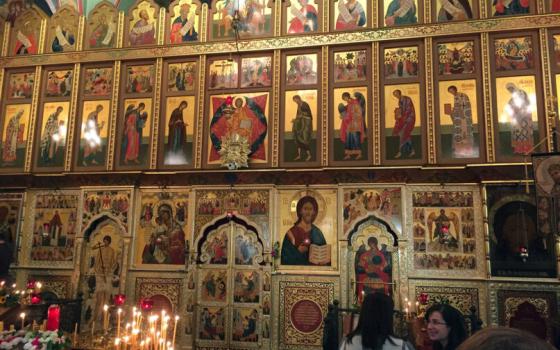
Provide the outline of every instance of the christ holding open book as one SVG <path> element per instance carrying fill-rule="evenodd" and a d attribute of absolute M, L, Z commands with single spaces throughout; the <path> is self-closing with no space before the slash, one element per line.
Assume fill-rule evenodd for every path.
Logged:
<path fill-rule="evenodd" d="M 283 241 L 281 253 L 281 264 L 286 265 L 331 265 L 330 252 L 330 245 L 328 245 L 323 234 L 319 228 L 313 224 L 318 214 L 318 204 L 316 199 L 311 196 L 304 196 L 297 203 L 296 210 L 298 219 L 285 235 Z"/>

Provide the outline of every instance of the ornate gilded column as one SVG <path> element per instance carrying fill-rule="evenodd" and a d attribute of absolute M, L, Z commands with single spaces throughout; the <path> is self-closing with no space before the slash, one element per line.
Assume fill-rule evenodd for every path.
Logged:
<path fill-rule="evenodd" d="M 200 26 L 199 30 L 200 36 L 200 41 L 202 42 L 206 42 L 207 40 L 208 35 L 207 31 L 208 25 L 207 27 L 208 19 L 208 14 L 209 10 L 208 8 L 208 4 L 204 3 L 201 7 L 200 16 Z"/>
<path fill-rule="evenodd" d="M 536 0 L 537 6 L 537 13 L 539 14 L 543 14 L 547 12 L 547 5 L 545 0 Z"/>
<path fill-rule="evenodd" d="M 274 11 L 275 17 L 274 22 L 273 35 L 276 37 L 281 36 L 282 22 L 280 19 L 282 18 L 281 14 L 283 9 L 284 1 L 274 1 Z"/>
<path fill-rule="evenodd" d="M 205 85 L 206 59 L 206 55 L 199 55 L 199 65 L 198 98 L 198 116 L 196 124 L 197 125 L 196 134 L 197 132 L 195 147 L 196 145 L 194 168 L 202 168 L 202 146 L 205 141 L 203 138 L 203 131 L 205 127 L 204 122 L 205 100 Z"/>
<path fill-rule="evenodd" d="M 479 3 L 478 3 L 480 11 L 480 18 L 483 19 L 487 18 L 489 17 L 488 10 L 488 5 L 487 1 L 489 0 L 479 0 Z"/>
<path fill-rule="evenodd" d="M 41 26 L 39 38 L 39 44 L 37 53 L 39 54 L 43 54 L 44 52 L 44 48 L 46 39 L 47 25 L 47 19 L 43 18 L 41 21 Z"/>
<path fill-rule="evenodd" d="M 553 90 L 551 69 L 549 55 L 548 29 L 541 28 L 539 31 L 539 37 L 541 49 L 542 80 L 544 96 L 546 116 L 545 121 L 546 133 L 546 137 L 548 137 L 547 148 L 549 152 L 553 151 L 553 144 L 552 131 L 556 126 L 556 117 L 555 94 Z"/>
<path fill-rule="evenodd" d="M 120 74 L 122 62 L 120 61 L 115 61 L 113 69 L 113 80 L 111 100 L 111 109 L 109 117 L 109 127 L 107 159 L 107 170 L 110 171 L 114 170 L 115 149 L 116 145 L 116 131 L 117 127 L 119 99 L 120 81 Z"/>
<path fill-rule="evenodd" d="M 487 162 L 491 163 L 495 162 L 494 135 L 494 122 L 492 117 L 493 113 L 493 107 L 490 78 L 491 80 L 489 49 L 489 33 L 483 33 L 481 34 L 482 72 L 483 98 L 485 122 L 486 150 Z"/>
<path fill-rule="evenodd" d="M 379 42 L 372 42 L 372 74 L 373 86 L 372 84 L 373 94 L 372 112 L 373 120 L 373 161 L 374 165 L 381 165 L 381 122 L 382 114 L 380 106 L 380 71 L 379 54 L 378 56 L 379 48 Z"/>
<path fill-rule="evenodd" d="M 330 30 L 330 5 L 332 1 L 333 0 L 324 0 L 323 3 L 323 32 L 328 33 Z M 342 1 L 344 0 L 340 0 L 338 1 Z"/>
<path fill-rule="evenodd" d="M 165 41 L 165 28 L 167 23 L 166 12 L 166 8 L 162 6 L 159 10 L 158 23 L 158 27 L 157 44 L 160 45 L 164 45 Z"/>
<path fill-rule="evenodd" d="M 66 144 L 66 149 L 64 170 L 68 172 L 72 170 L 72 159 L 74 147 L 73 148 L 77 116 L 77 109 L 79 91 L 80 73 L 81 66 L 80 63 L 74 64 L 74 69 L 72 85 L 72 90 L 70 104 L 70 109 L 68 119 L 68 124 Z"/>
<path fill-rule="evenodd" d="M 424 0 L 424 23 L 432 23 L 431 14 L 431 6 L 432 8 L 431 0 Z M 436 22 L 435 20 L 432 22 Z"/>
<path fill-rule="evenodd" d="M 425 86 L 426 96 L 425 101 L 426 105 L 427 129 L 426 127 L 427 136 L 428 164 L 436 164 L 436 148 L 435 139 L 436 137 L 434 107 L 433 103 L 434 99 L 433 74 L 432 55 L 432 38 L 425 38 L 425 60 L 424 64 L 425 70 Z"/>
<path fill-rule="evenodd" d="M 86 18 L 85 16 L 80 16 L 79 18 L 78 31 L 76 49 L 76 51 L 80 51 L 83 50 L 83 46 L 84 34 Z"/>
<path fill-rule="evenodd" d="M 323 45 L 321 55 L 322 53 L 321 63 L 322 61 L 322 76 L 321 81 L 322 107 L 321 109 L 322 123 L 317 125 L 322 127 L 322 155 L 321 166 L 328 166 L 329 154 L 329 102 L 328 104 L 329 98 L 329 47 Z"/>
<path fill-rule="evenodd" d="M 6 56 L 8 55 L 8 51 L 9 41 L 11 31 L 11 27 L 9 22 L 5 22 L 7 23 L 4 23 L 4 27 L 2 41 L 2 45 L 0 53 L 1 56 Z"/>
<path fill-rule="evenodd" d="M 271 165 L 273 168 L 278 167 L 279 161 L 279 140 L 280 102 L 281 96 L 280 98 L 281 62 L 281 51 L 275 49 L 273 59 L 273 78 L 272 105 L 273 107 L 269 125 L 272 126 L 272 133 L 269 129 L 269 135 L 271 136 L 272 154 L 272 160 Z"/>
<path fill-rule="evenodd" d="M 35 146 L 35 131 L 39 129 L 37 125 L 37 116 L 39 100 L 39 96 L 42 77 L 42 66 L 35 66 L 35 80 L 33 88 L 33 97 L 31 106 L 30 119 L 29 124 L 28 141 L 26 151 L 25 161 L 24 172 L 31 172 L 32 162 L 32 151 Z"/>
<path fill-rule="evenodd" d="M 488 218 L 487 193 L 486 186 L 485 184 L 481 189 L 482 214 L 483 222 L 484 244 L 485 254 L 486 272 L 486 277 L 487 279 L 491 278 L 491 272 L 490 249 L 490 234 Z"/>
<path fill-rule="evenodd" d="M 161 94 L 162 82 L 163 58 L 160 57 L 156 59 L 155 74 L 155 81 L 154 88 L 155 92 L 153 108 L 153 118 L 151 146 L 150 169 L 156 169 L 157 165 L 159 136 L 159 124 L 161 115 Z"/>
<path fill-rule="evenodd" d="M 118 13 L 117 34 L 116 44 L 115 47 L 117 48 L 121 48 L 123 47 L 124 29 L 124 23 L 125 15 L 123 11 L 119 11 Z"/>

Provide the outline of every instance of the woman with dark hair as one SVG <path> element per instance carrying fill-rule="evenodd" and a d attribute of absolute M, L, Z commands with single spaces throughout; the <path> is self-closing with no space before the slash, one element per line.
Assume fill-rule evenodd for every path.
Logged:
<path fill-rule="evenodd" d="M 489 327 L 477 332 L 471 337 L 461 344 L 457 350 L 500 350 L 504 349 L 513 350 L 553 350 L 554 347 L 530 333 L 518 329 L 505 327 Z"/>
<path fill-rule="evenodd" d="M 426 312 L 425 319 L 427 323 L 427 332 L 429 337 L 434 343 L 433 350 L 455 350 L 467 337 L 467 332 L 464 317 L 457 309 L 447 304 L 433 304 Z"/>
<path fill-rule="evenodd" d="M 323 234 L 319 228 L 313 224 L 318 214 L 318 204 L 315 198 L 311 196 L 304 196 L 297 202 L 296 211 L 298 219 L 285 235 L 283 240 L 281 254 L 281 263 L 284 265 L 313 265 L 309 260 L 309 252 L 311 244 L 321 246 L 327 244 Z"/>
<path fill-rule="evenodd" d="M 344 340 L 341 345 L 340 350 L 413 350 L 414 348 L 411 344 L 404 340 L 398 338 L 393 335 L 393 314 L 394 304 L 392 298 L 383 293 L 374 293 L 372 294 L 367 294 L 362 304 L 359 320 L 356 329 L 349 334 Z"/>

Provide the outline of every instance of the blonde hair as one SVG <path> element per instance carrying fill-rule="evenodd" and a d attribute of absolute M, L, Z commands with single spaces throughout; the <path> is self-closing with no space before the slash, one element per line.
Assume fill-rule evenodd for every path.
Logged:
<path fill-rule="evenodd" d="M 457 350 L 536 350 L 554 350 L 554 347 L 539 338 L 531 333 L 514 328 L 502 327 L 489 327 L 477 332 L 460 345 Z"/>

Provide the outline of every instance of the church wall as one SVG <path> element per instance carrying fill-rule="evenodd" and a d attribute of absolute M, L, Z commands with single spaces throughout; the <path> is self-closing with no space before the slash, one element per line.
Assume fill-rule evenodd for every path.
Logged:
<path fill-rule="evenodd" d="M 322 335 L 321 321 L 330 302 L 338 299 L 343 307 L 359 306 L 364 293 L 379 289 L 392 295 L 399 310 L 425 292 L 434 300 L 448 301 L 466 313 L 474 305 L 485 325 L 508 324 L 526 300 L 544 317 L 558 315 L 558 237 L 531 232 L 524 241 L 518 231 L 508 234 L 497 227 L 515 227 L 514 219 L 498 225 L 500 213 L 514 218 L 520 205 L 528 211 L 527 220 L 537 221 L 533 182 L 525 175 L 526 153 L 542 141 L 535 151 L 553 151 L 551 136 L 556 125 L 560 84 L 560 18 L 551 12 L 554 1 L 533 0 L 528 13 L 520 16 L 493 16 L 498 10 L 486 1 L 470 1 L 474 15 L 470 21 L 445 21 L 438 2 L 414 0 L 418 9 L 416 25 L 393 25 L 385 16 L 392 1 L 363 2 L 365 19 L 359 28 L 344 28 L 339 2 L 311 1 L 316 9 L 313 28 L 297 28 L 298 3 L 264 1 L 263 18 L 247 23 L 236 41 L 224 0 L 202 5 L 197 1 L 174 0 L 168 12 L 151 1 L 137 1 L 126 13 L 103 1 L 85 18 L 67 8 L 49 19 L 36 7 L 2 27 L 0 129 L 2 156 L 0 160 L 0 209 L 6 207 L 8 227 L 18 248 L 13 268 L 19 285 L 35 278 L 59 298 L 84 297 L 84 320 L 95 315 L 99 289 L 126 294 L 130 306 L 150 296 L 158 307 L 170 306 L 181 317 L 178 328 L 181 348 L 257 348 L 286 349 L 319 348 Z M 313 223 L 328 249 L 317 248 L 317 265 L 291 261 L 284 252 L 285 237 L 297 220 L 297 202 L 308 195 L 316 200 L 318 211 Z M 246 170 L 228 171 L 219 152 L 232 129 L 247 140 L 253 151 Z M 506 120 L 514 88 L 529 95 L 531 128 L 525 140 L 512 140 L 517 126 Z M 469 102 L 472 134 L 465 142 L 458 142 L 453 116 L 456 100 L 451 85 Z M 354 107 L 363 121 L 356 148 L 346 144 L 342 116 Z M 397 89 L 415 105 L 415 121 L 403 139 L 397 127 L 404 108 L 394 94 Z M 109 279 L 104 284 L 95 278 L 96 260 L 106 236 L 111 238 Z M 308 148 L 297 144 L 292 119 L 311 113 Z M 547 251 L 530 255 L 526 264 L 517 249 L 543 243 Z M 202 329 L 208 314 L 225 322 L 215 334 Z M 259 325 L 250 336 L 243 336 L 243 319 L 259 318 Z M 363 270 L 375 265 L 384 266 L 375 284 Z M 236 238 L 252 250 L 251 259 L 240 258 Z M 186 123 L 183 132 L 172 131 L 169 125 L 179 117 Z M 71 14 L 72 26 L 56 30 L 65 12 Z M 62 110 L 51 131 L 46 125 L 59 106 Z M 56 128 L 64 141 L 54 144 L 48 134 Z M 259 296 L 249 293 L 245 280 L 255 284 Z M 242 119 L 236 126 L 226 117 L 235 114 Z M 222 296 L 208 286 L 224 284 Z M 87 128 L 87 120 L 95 117 L 98 125 Z M 93 130 L 99 146 L 89 146 Z M 300 95 L 310 112 L 296 102 Z M 155 247 L 164 242 L 165 252 Z"/>

